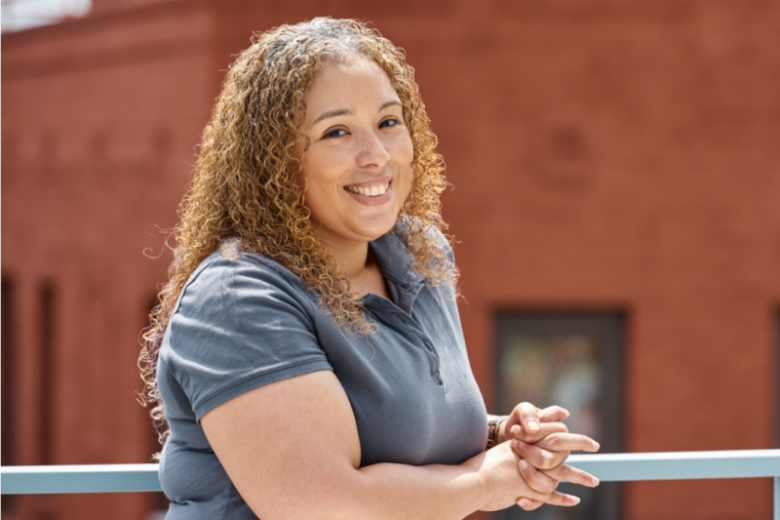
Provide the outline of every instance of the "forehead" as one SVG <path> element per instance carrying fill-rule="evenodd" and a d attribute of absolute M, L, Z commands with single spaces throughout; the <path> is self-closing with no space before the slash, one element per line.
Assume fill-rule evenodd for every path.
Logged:
<path fill-rule="evenodd" d="M 364 58 L 355 58 L 347 60 L 343 60 L 326 63 L 318 70 L 311 85 L 304 98 L 307 106 L 307 119 L 311 116 L 317 117 L 314 113 L 321 110 L 340 109 L 349 109 L 360 105 L 364 103 L 381 105 L 390 100 L 397 100 L 398 96 L 387 75 L 381 67 L 372 60 Z"/>

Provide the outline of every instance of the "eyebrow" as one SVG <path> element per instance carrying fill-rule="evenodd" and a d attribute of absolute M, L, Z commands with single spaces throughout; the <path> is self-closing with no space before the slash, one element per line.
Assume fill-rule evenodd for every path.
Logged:
<path fill-rule="evenodd" d="M 330 118 L 347 115 L 350 116 L 355 115 L 355 111 L 346 109 L 337 109 L 329 111 L 323 113 L 314 120 L 312 124 L 313 125 L 325 119 Z M 393 100 L 385 103 L 379 108 L 378 112 L 380 112 L 391 106 L 397 105 L 402 106 L 400 102 L 401 101 Z"/>

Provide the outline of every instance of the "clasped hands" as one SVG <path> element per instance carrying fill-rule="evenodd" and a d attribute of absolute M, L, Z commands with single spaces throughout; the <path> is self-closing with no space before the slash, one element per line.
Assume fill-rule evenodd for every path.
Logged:
<path fill-rule="evenodd" d="M 505 456 L 509 455 L 508 450 L 512 451 L 517 463 L 517 467 L 530 492 L 524 493 L 516 498 L 517 505 L 527 511 L 534 510 L 545 503 L 560 506 L 573 506 L 580 502 L 575 496 L 558 493 L 556 489 L 561 480 L 590 487 L 596 487 L 599 483 L 598 479 L 583 471 L 564 464 L 571 451 L 576 450 L 595 452 L 600 448 L 598 443 L 586 436 L 567 432 L 568 428 L 561 421 L 570 416 L 567 410 L 557 406 L 539 409 L 529 403 L 521 403 L 515 407 L 508 419 L 501 423 L 498 434 L 498 444 L 493 450 L 503 451 Z M 512 504 L 500 505 L 496 503 L 488 509 L 499 509 Z"/>

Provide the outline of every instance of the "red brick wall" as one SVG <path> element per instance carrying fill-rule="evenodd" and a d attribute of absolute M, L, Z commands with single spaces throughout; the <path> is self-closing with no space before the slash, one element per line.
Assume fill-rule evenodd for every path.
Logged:
<path fill-rule="evenodd" d="M 150 429 L 132 395 L 140 386 L 135 365 L 138 332 L 156 284 L 163 282 L 169 255 L 150 261 L 141 251 L 161 252 L 153 226 L 170 228 L 194 157 L 195 146 L 231 55 L 246 47 L 252 32 L 325 14 L 372 20 L 384 35 L 406 49 L 414 67 L 455 188 L 445 195 L 445 216 L 459 242 L 455 250 L 463 275 L 462 317 L 473 366 L 488 402 L 492 402 L 493 314 L 496 309 L 622 309 L 629 315 L 625 365 L 625 451 L 777 448 L 777 351 L 773 323 L 780 298 L 780 98 L 780 4 L 766 0 L 582 0 L 403 1 L 385 4 L 338 0 L 267 4 L 235 1 L 166 3 L 3 37 L 2 270 L 18 283 L 20 330 L 21 463 L 36 463 L 39 316 L 36 288 L 49 279 L 58 290 L 55 463 L 146 462 Z M 635 519 L 768 518 L 771 505 L 769 482 L 748 480 L 646 483 L 626 485 L 625 518 Z M 147 504 L 142 497 L 54 497 L 55 518 L 139 518 Z M 37 506 L 28 500 L 20 510 L 29 516 Z"/>
<path fill-rule="evenodd" d="M 170 255 L 152 261 L 143 254 L 161 255 L 162 247 L 158 228 L 171 228 L 195 155 L 194 146 L 207 119 L 216 89 L 211 82 L 210 18 L 207 4 L 191 2 L 164 5 L 119 16 L 109 16 L 3 36 L 2 270 L 18 287 L 19 384 L 13 397 L 20 403 L 18 464 L 41 464 L 41 422 L 37 411 L 41 398 L 41 317 L 39 297 L 41 284 L 49 282 L 56 292 L 54 333 L 55 373 L 50 385 L 53 402 L 51 464 L 150 462 L 153 429 L 135 398 L 141 386 L 137 368 L 138 338 L 158 283 L 163 282 Z M 150 495 L 134 495 L 63 495 L 44 500 L 33 496 L 19 501 L 20 518 L 93 519 L 144 519 Z"/>

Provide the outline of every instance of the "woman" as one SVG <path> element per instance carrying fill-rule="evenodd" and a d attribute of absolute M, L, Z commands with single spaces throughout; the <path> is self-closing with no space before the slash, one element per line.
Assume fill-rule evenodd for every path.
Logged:
<path fill-rule="evenodd" d="M 562 464 L 570 449 L 598 449 L 593 440 L 565 432 L 565 410 L 520 405 L 500 425 L 488 415 L 469 366 L 455 302 L 457 273 L 450 247 L 441 232 L 439 196 L 446 183 L 411 68 L 391 43 L 355 21 L 319 18 L 307 23 L 281 27 L 260 35 L 232 66 L 206 131 L 190 193 L 183 204 L 174 261 L 141 358 L 155 421 L 162 427 L 161 483 L 172 503 L 166 519 L 461 518 L 477 510 L 494 510 L 516 504 L 530 510 L 543 504 L 574 505 L 578 499 L 555 492 L 558 479 L 594 486 L 595 478 Z M 490 420 L 493 449 L 485 451 Z"/>

